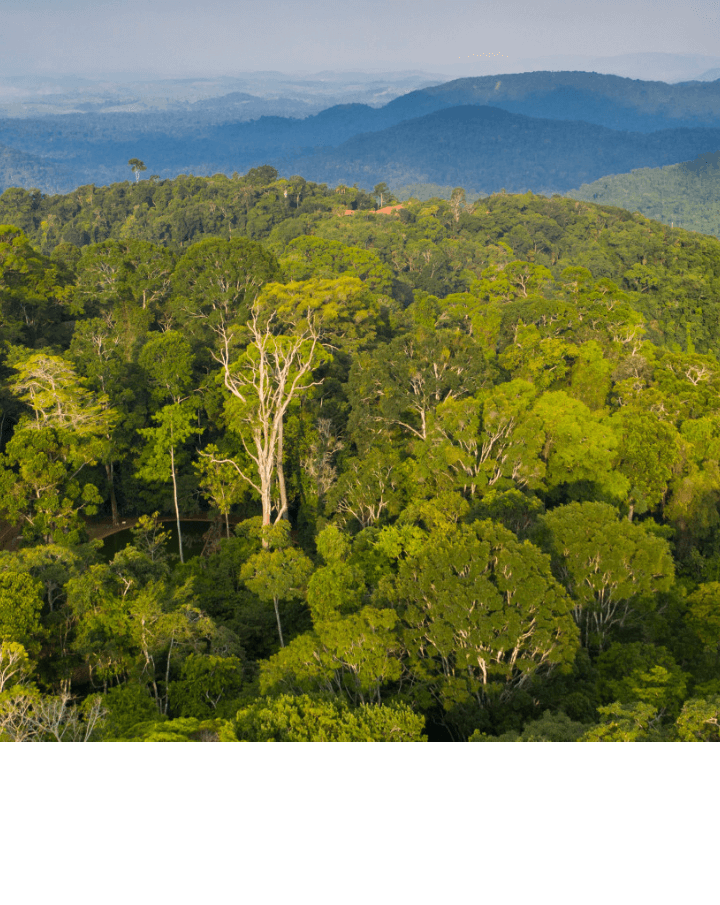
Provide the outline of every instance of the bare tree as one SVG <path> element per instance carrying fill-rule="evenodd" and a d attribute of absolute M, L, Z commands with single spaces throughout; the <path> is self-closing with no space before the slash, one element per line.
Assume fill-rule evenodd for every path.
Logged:
<path fill-rule="evenodd" d="M 245 329 L 249 331 L 250 341 L 239 358 L 234 359 L 233 350 L 238 329 L 222 324 L 215 329 L 220 338 L 219 353 L 212 353 L 223 369 L 225 386 L 237 402 L 233 420 L 246 452 L 254 464 L 257 476 L 247 474 L 234 460 L 211 457 L 213 462 L 232 464 L 240 477 L 260 495 L 262 510 L 262 525 L 269 525 L 280 520 L 287 517 L 288 503 L 284 472 L 284 418 L 291 404 L 304 392 L 321 383 L 311 379 L 311 372 L 317 363 L 320 341 L 313 317 L 309 312 L 303 326 L 297 328 L 291 336 L 274 332 L 274 314 L 263 313 L 257 303 L 252 308 L 252 316 Z M 275 490 L 279 499 L 274 501 Z"/>

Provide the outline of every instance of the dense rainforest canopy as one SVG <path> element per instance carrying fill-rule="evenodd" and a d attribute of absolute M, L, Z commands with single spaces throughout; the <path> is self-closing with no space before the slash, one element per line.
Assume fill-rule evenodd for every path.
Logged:
<path fill-rule="evenodd" d="M 0 556 L 0 737 L 32 740 L 718 740 L 720 699 L 720 250 L 717 239 L 669 227 L 624 210 L 553 196 L 498 194 L 471 202 L 457 189 L 449 200 L 410 201 L 384 215 L 375 208 L 395 202 L 385 187 L 332 189 L 260 167 L 241 177 L 151 179 L 48 196 L 12 188 L 0 197 L 0 514 L 5 528 Z M 98 537 L 98 526 L 133 528 L 128 542 L 114 551 Z M 206 519 L 201 549 L 182 543 L 188 519 Z"/>

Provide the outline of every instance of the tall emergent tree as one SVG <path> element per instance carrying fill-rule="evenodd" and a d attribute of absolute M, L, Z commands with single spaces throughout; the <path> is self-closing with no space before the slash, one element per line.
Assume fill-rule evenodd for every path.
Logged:
<path fill-rule="evenodd" d="M 132 171 L 135 175 L 136 181 L 137 183 L 139 181 L 139 177 L 141 172 L 146 171 L 147 167 L 142 161 L 136 158 L 133 158 L 128 161 L 128 165 L 131 167 Z"/>
<path fill-rule="evenodd" d="M 321 347 L 319 334 L 312 314 L 289 335 L 278 331 L 275 314 L 256 302 L 244 332 L 249 341 L 240 356 L 236 357 L 234 349 L 240 329 L 222 324 L 217 328 L 221 341 L 219 351 L 215 356 L 222 366 L 224 385 L 231 395 L 228 408 L 228 420 L 232 430 L 239 435 L 245 450 L 255 467 L 256 475 L 250 475 L 233 460 L 217 460 L 231 463 L 241 478 L 259 494 L 262 508 L 262 525 L 271 525 L 273 510 L 276 510 L 275 522 L 287 517 L 288 503 L 283 464 L 284 450 L 284 419 L 289 407 L 302 393 L 320 383 L 312 380 L 312 370 L 319 362 Z M 275 502 L 273 496 L 276 489 L 279 500 Z"/>

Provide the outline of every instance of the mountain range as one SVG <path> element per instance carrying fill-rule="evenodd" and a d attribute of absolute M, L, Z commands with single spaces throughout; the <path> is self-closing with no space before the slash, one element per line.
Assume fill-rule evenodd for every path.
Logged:
<path fill-rule="evenodd" d="M 608 173 L 621 173 L 641 165 L 659 166 L 688 159 L 720 147 L 720 128 L 663 130 L 655 133 L 620 132 L 584 122 L 537 119 L 486 106 L 458 106 L 413 119 L 378 133 L 359 135 L 335 149 L 293 161 L 293 168 L 315 182 L 355 184 L 368 189 L 375 182 L 384 181 L 393 186 L 416 182 L 451 183 L 489 194 L 501 190 L 550 194 L 567 190 Z"/>
<path fill-rule="evenodd" d="M 507 191 L 564 192 L 606 176 L 639 168 L 672 165 L 720 149 L 720 80 L 668 84 L 586 72 L 536 72 L 460 79 L 411 91 L 379 107 L 356 103 L 335 105 L 314 115 L 292 117 L 264 116 L 249 122 L 239 120 L 237 110 L 248 97 L 238 91 L 183 107 L 133 113 L 79 113 L 0 119 L 0 186 L 36 187 L 45 192 L 69 191 L 81 184 L 107 184 L 130 177 L 127 161 L 135 156 L 146 162 L 148 175 L 169 178 L 181 173 L 209 174 L 240 172 L 269 163 L 286 177 L 297 175 L 316 181 L 353 184 L 368 188 L 383 180 L 393 188 L 410 183 L 456 184 L 477 192 Z"/>

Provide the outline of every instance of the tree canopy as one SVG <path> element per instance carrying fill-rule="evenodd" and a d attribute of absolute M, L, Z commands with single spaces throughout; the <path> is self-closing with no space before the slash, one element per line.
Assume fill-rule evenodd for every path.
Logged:
<path fill-rule="evenodd" d="M 0 235 L 0 737 L 36 740 L 238 741 L 267 740 L 582 740 L 591 741 L 716 740 L 720 668 L 720 277 L 716 241 L 618 210 L 556 196 L 499 194 L 470 203 L 458 190 L 447 199 L 409 200 L 398 213 L 376 213 L 381 194 L 282 179 L 269 165 L 240 176 L 128 182 L 83 195 L 41 197 Z"/>

